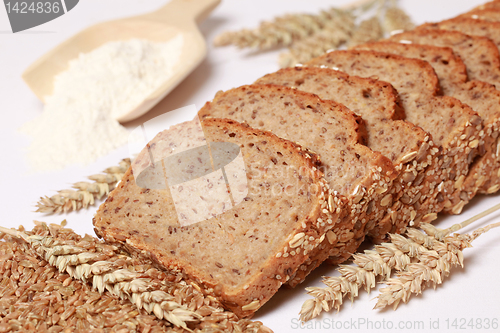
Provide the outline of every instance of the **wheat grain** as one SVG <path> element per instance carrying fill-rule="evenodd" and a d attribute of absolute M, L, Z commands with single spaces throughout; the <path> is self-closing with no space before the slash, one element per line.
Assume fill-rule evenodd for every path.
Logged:
<path fill-rule="evenodd" d="M 153 330 L 159 332 L 168 332 L 168 326 L 166 322 L 157 320 L 153 315 L 149 315 L 144 311 L 137 311 L 129 302 L 118 299 L 107 292 L 101 295 L 94 291 L 84 283 L 70 278 L 68 274 L 58 272 L 56 268 L 51 266 L 44 259 L 38 259 L 35 251 L 26 244 L 4 235 L 0 245 L 0 255 L 2 259 L 0 263 L 0 307 L 1 311 L 0 328 L 1 332 L 15 331 L 48 332 L 59 332 L 65 329 L 82 330 L 99 329 L 104 332 L 135 331 Z"/>
<path fill-rule="evenodd" d="M 118 331 L 123 328 L 128 331 L 154 329 L 152 330 L 181 332 L 192 330 L 200 332 L 223 331 L 250 332 L 272 332 L 260 323 L 247 320 L 240 320 L 232 313 L 224 310 L 215 298 L 204 294 L 198 285 L 187 283 L 179 273 L 161 271 L 153 267 L 152 263 L 143 259 L 131 257 L 119 247 L 101 242 L 90 236 L 81 237 L 70 230 L 59 226 L 39 223 L 32 232 L 24 232 L 23 228 L 16 230 L 1 228 L 5 242 L 0 242 L 0 255 L 3 260 L 0 264 L 0 271 L 4 278 L 0 284 L 0 309 L 4 309 L 3 315 L 10 319 L 15 318 L 15 323 L 9 320 L 0 320 L 0 328 L 32 327 L 43 331 L 44 326 L 60 327 L 62 323 L 69 327 L 76 327 L 82 329 L 97 329 L 105 327 L 105 331 Z M 26 297 L 38 300 L 33 304 L 37 319 L 22 317 Z M 12 283 L 16 278 L 36 284 L 31 289 Z M 16 246 L 21 256 L 17 259 L 8 248 Z M 45 299 L 50 298 L 58 299 L 57 305 L 43 303 Z M 9 297 L 13 293 L 25 295 L 20 301 Z M 19 262 L 23 263 L 22 274 L 13 270 L 11 266 L 19 267 Z M 51 283 L 49 288 L 45 281 L 53 281 L 55 275 L 59 280 Z M 92 291 L 85 281 L 91 283 L 96 291 Z M 6 301 L 10 306 L 1 307 Z M 15 276 L 8 278 L 5 272 Z M 27 241 L 21 243 L 18 238 Z M 13 238 L 4 234 L 18 237 Z M 31 272 L 27 267 L 32 266 Z"/>
<path fill-rule="evenodd" d="M 78 182 L 72 185 L 76 190 L 67 189 L 59 191 L 57 194 L 50 197 L 46 196 L 42 197 L 36 205 L 37 210 L 35 211 L 47 214 L 60 213 L 74 211 L 94 205 L 96 199 L 98 200 L 109 193 L 121 179 L 123 175 L 130 165 L 130 159 L 122 159 L 118 166 L 111 167 L 104 170 L 104 174 L 93 175 L 88 178 L 94 181 L 94 183 L 86 182 Z"/>
<path fill-rule="evenodd" d="M 23 239 L 33 247 L 37 254 L 53 266 L 57 267 L 61 273 L 67 273 L 75 279 L 86 281 L 92 279 L 92 286 L 102 294 L 106 289 L 113 295 L 123 299 L 127 299 L 136 305 L 139 310 L 143 308 L 149 313 L 153 313 L 160 319 L 165 319 L 178 327 L 187 328 L 186 322 L 198 321 L 201 317 L 174 301 L 172 296 L 161 290 L 150 292 L 155 287 L 153 278 L 140 278 L 142 274 L 125 268 L 117 269 L 102 269 L 108 265 L 114 268 L 111 262 L 98 260 L 103 258 L 99 253 L 86 252 L 85 248 L 71 244 L 62 244 L 51 236 L 30 235 L 20 232 L 11 233 Z M 8 230 L 2 229 L 7 234 Z"/>

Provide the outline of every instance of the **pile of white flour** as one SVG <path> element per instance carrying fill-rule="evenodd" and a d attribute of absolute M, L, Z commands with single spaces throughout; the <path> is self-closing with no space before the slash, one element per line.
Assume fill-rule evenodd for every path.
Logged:
<path fill-rule="evenodd" d="M 167 42 L 159 43 L 136 39 L 125 41 L 110 42 L 71 61 L 68 69 L 55 78 L 53 94 L 47 98 L 42 115 L 22 127 L 21 131 L 34 137 L 27 151 L 27 156 L 33 171 L 52 170 L 75 164 L 85 165 L 108 153 L 126 143 L 128 139 L 128 131 L 115 120 L 122 114 L 132 110 L 174 74 L 175 68 L 178 64 L 183 44 L 183 35 L 178 35 Z"/>

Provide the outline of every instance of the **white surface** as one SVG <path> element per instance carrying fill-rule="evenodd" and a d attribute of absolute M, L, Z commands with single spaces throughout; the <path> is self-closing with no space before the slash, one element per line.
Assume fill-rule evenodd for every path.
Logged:
<path fill-rule="evenodd" d="M 29 175 L 24 151 L 30 140 L 15 130 L 41 113 L 42 105 L 21 80 L 21 73 L 31 62 L 62 41 L 85 27 L 100 21 L 147 12 L 164 4 L 166 0 L 104 0 L 100 1 L 82 1 L 69 13 L 48 23 L 17 34 L 11 33 L 4 7 L 0 5 L 0 90 L 2 114 L 0 137 L 2 158 L 0 178 L 1 196 L 0 225 L 8 227 L 22 225 L 31 229 L 33 219 L 57 224 L 63 219 L 68 219 L 68 226 L 80 233 L 93 233 L 91 221 L 96 208 L 65 215 L 47 216 L 32 212 L 39 196 L 55 194 L 55 190 L 67 188 L 73 183 L 116 163 L 127 154 L 127 148 L 123 147 L 92 164 L 84 167 L 76 166 L 57 172 Z M 375 292 L 368 296 L 364 291 L 353 305 L 348 301 L 338 314 L 330 313 L 308 323 L 305 328 L 298 327 L 297 315 L 301 305 L 308 297 L 301 286 L 293 290 L 281 289 L 253 318 L 261 321 L 276 332 L 328 332 L 336 330 L 342 325 L 344 331 L 363 332 L 374 331 L 379 332 L 390 331 L 388 322 L 392 322 L 394 331 L 400 323 L 404 326 L 399 330 L 411 332 L 437 330 L 435 321 L 439 319 L 439 330 L 453 332 L 458 330 L 447 326 L 447 319 L 451 325 L 454 319 L 500 319 L 500 288 L 497 280 L 500 275 L 499 239 L 500 228 L 482 236 L 474 242 L 474 248 L 465 250 L 465 269 L 454 269 L 451 276 L 436 291 L 426 290 L 422 296 L 412 298 L 409 304 L 403 305 L 396 311 L 373 311 Z M 279 51 L 255 54 L 230 47 L 214 49 L 210 44 L 216 34 L 229 29 L 256 26 L 259 21 L 287 12 L 316 12 L 321 8 L 351 2 L 347 0 L 251 0 L 225 0 L 200 27 L 210 46 L 208 57 L 193 73 L 148 114 L 126 125 L 131 129 L 167 111 L 194 104 L 199 108 L 218 91 L 249 83 L 267 73 L 278 69 L 277 58 Z M 417 23 L 442 19 L 453 16 L 483 2 L 479 0 L 458 1 L 454 0 L 408 0 L 400 2 Z M 463 220 L 500 202 L 500 195 L 476 198 L 459 217 L 444 216 L 437 222 L 441 228 Z M 330 267 L 322 267 L 304 284 L 321 286 L 321 276 L 331 274 L 335 271 Z M 475 224 L 466 231 L 500 220 L 500 212 Z M 475 329 L 465 325 L 461 331 L 478 332 L 495 330 Z M 371 321 L 373 327 L 358 324 L 363 321 Z M 419 321 L 424 326 L 416 329 Z M 351 328 L 351 322 L 357 325 Z"/>

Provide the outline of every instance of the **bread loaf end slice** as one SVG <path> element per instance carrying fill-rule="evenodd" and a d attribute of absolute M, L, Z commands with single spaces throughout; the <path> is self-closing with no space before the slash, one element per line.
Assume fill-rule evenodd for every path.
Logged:
<path fill-rule="evenodd" d="M 207 180 L 202 182 L 203 188 L 195 189 L 187 182 L 158 189 L 143 188 L 135 182 L 142 176 L 134 177 L 133 167 L 129 169 L 117 187 L 100 207 L 94 218 L 95 233 L 108 241 L 121 243 L 131 250 L 147 255 L 164 268 L 182 273 L 187 280 L 197 284 L 206 292 L 211 294 L 240 318 L 252 316 L 308 258 L 308 254 L 324 240 L 327 229 L 322 221 L 329 219 L 334 223 L 336 214 L 324 213 L 328 206 L 328 189 L 321 172 L 316 168 L 317 160 L 315 155 L 307 152 L 296 144 L 278 137 L 268 132 L 257 130 L 231 120 L 212 119 L 202 122 L 204 135 L 213 154 L 217 143 L 229 143 L 241 150 L 248 191 L 239 203 L 235 202 L 231 208 L 199 222 L 183 226 L 174 194 L 188 191 L 193 202 L 203 200 L 218 204 L 213 197 L 218 193 L 210 185 L 223 185 L 222 192 L 227 192 L 223 177 L 220 184 Z M 191 123 L 187 123 L 159 133 L 133 163 L 143 171 L 145 166 L 154 169 L 158 164 L 152 165 L 149 156 L 163 156 L 173 148 L 186 148 L 185 142 L 191 139 L 196 131 Z M 179 163 L 186 157 L 176 153 L 173 159 L 166 159 L 160 164 L 165 168 L 169 165 Z M 230 180 L 239 174 L 225 165 L 226 177 Z M 229 187 L 234 199 L 239 190 Z M 331 198 L 332 204 L 338 203 L 337 198 Z M 192 205 L 191 210 L 204 209 Z M 199 158 L 194 156 L 193 165 Z"/>

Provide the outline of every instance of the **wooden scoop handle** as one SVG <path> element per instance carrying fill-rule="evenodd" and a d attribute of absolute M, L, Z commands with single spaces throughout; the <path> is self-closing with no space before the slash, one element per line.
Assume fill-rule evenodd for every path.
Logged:
<path fill-rule="evenodd" d="M 221 0 L 172 0 L 167 4 L 152 13 L 146 15 L 148 18 L 165 22 L 167 20 L 176 20 L 183 19 L 181 20 L 191 19 L 199 23 L 204 20 L 211 11 L 219 4 Z"/>

